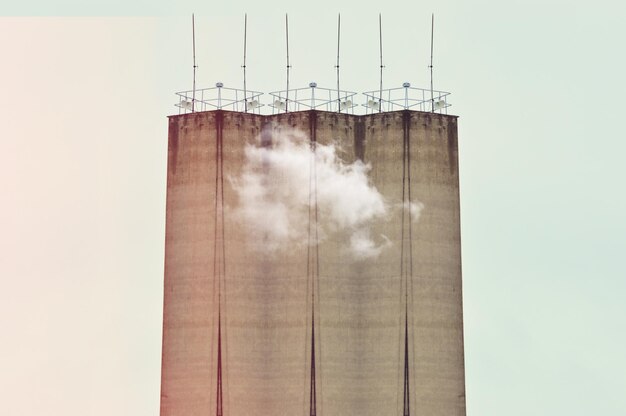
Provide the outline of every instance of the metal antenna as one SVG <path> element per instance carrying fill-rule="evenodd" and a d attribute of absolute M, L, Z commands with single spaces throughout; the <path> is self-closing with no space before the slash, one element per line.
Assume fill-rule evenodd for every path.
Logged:
<path fill-rule="evenodd" d="M 192 36 L 193 58 L 193 77 L 192 108 L 192 112 L 196 111 L 195 110 L 195 102 L 196 82 L 196 71 L 197 67 L 196 63 L 196 59 L 195 36 L 195 18 L 193 12 L 192 15 Z"/>
<path fill-rule="evenodd" d="M 429 69 L 430 67 L 430 80 L 431 100 L 431 112 L 435 111 L 434 95 L 433 84 L 433 50 L 434 28 L 434 13 L 432 14 L 431 23 L 431 35 L 430 64 Z"/>
<path fill-rule="evenodd" d="M 247 42 L 246 44 L 247 38 L 247 12 L 244 16 L 244 37 L 243 60 L 243 78 L 244 100 L 244 110 L 247 114 L 248 105 L 247 104 L 247 100 L 246 77 L 246 60 Z"/>
<path fill-rule="evenodd" d="M 337 82 L 338 105 L 338 112 L 341 112 L 341 108 L 340 85 L 340 68 L 339 70 L 340 54 L 340 13 L 338 16 L 338 21 L 337 44 L 337 62 L 335 68 L 336 68 Z"/>
<path fill-rule="evenodd" d="M 383 111 L 382 110 L 382 100 L 383 78 L 383 57 L 382 34 L 382 20 L 380 12 L 379 14 L 379 34 L 380 56 L 380 83 L 379 106 L 379 112 Z"/>
<path fill-rule="evenodd" d="M 286 62 L 287 60 L 286 73 L 287 77 L 286 78 L 286 93 L 285 108 L 285 112 L 288 112 L 289 82 L 289 74 L 291 66 L 290 67 L 289 54 L 289 39 L 288 34 L 289 36 L 288 23 L 288 16 L 286 13 L 285 17 L 286 31 Z"/>

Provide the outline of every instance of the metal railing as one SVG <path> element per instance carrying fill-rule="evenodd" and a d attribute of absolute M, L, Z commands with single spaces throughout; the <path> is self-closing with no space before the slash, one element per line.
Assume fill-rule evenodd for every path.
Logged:
<path fill-rule="evenodd" d="M 267 109 L 264 113 L 274 114 L 299 111 L 314 110 L 352 114 L 369 114 L 402 110 L 411 110 L 444 114 L 448 114 L 448 107 L 452 106 L 448 103 L 449 92 L 411 87 L 409 83 L 405 82 L 402 87 L 364 92 L 365 103 L 357 105 L 357 93 L 348 91 L 318 87 L 315 82 L 311 82 L 308 88 L 302 88 L 270 92 L 271 100 L 267 107 L 271 108 L 271 113 Z M 175 93 L 180 100 L 174 105 L 179 108 L 179 114 L 222 109 L 231 111 L 261 114 L 261 108 L 267 105 L 261 103 L 261 92 L 224 87 L 222 83 L 217 83 L 216 87 Z"/>
<path fill-rule="evenodd" d="M 246 112 L 260 114 L 260 110 L 263 105 L 260 101 L 260 97 L 263 93 L 254 91 L 231 88 L 224 87 L 222 83 L 217 83 L 215 87 L 196 90 L 177 92 L 179 101 L 175 106 L 179 108 L 179 114 L 194 112 L 207 111 L 222 109 L 239 112 Z"/>
<path fill-rule="evenodd" d="M 402 110 L 407 109 L 425 112 L 431 112 L 443 114 L 447 114 L 447 108 L 451 106 L 447 101 L 447 97 L 451 94 L 449 92 L 430 90 L 412 87 L 408 82 L 404 82 L 403 87 L 366 92 L 362 93 L 366 96 L 366 103 L 362 105 L 366 108 L 366 114 Z"/>
<path fill-rule="evenodd" d="M 273 102 L 268 106 L 272 108 L 272 114 L 283 112 L 287 112 L 309 110 L 321 110 L 331 112 L 336 112 L 354 114 L 354 108 L 358 106 L 354 102 L 354 97 L 358 93 L 347 91 L 317 87 L 316 82 L 311 82 L 308 88 L 303 88 L 270 92 Z"/>

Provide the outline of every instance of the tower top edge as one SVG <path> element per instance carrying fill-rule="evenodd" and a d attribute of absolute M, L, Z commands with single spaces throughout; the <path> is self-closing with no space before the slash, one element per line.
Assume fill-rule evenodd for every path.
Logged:
<path fill-rule="evenodd" d="M 293 111 L 285 113 L 267 114 L 246 113 L 246 112 L 224 110 L 218 109 L 219 110 L 200 111 L 189 113 L 170 115 L 166 116 L 169 119 L 188 118 L 211 114 L 226 114 L 239 116 L 252 119 L 277 119 L 288 117 L 293 115 L 314 114 L 334 115 L 339 116 L 356 119 L 365 119 L 381 117 L 390 115 L 407 113 L 438 118 L 459 119 L 458 115 L 435 113 L 427 111 L 403 110 L 388 111 L 366 114 L 354 114 L 320 110 L 311 110 Z"/>

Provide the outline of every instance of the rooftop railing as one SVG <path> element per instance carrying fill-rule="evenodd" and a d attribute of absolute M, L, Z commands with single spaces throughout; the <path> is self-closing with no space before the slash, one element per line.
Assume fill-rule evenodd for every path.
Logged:
<path fill-rule="evenodd" d="M 321 110 L 331 112 L 337 112 L 354 114 L 354 108 L 358 106 L 354 102 L 354 97 L 358 93 L 347 91 L 317 87 L 316 82 L 311 82 L 308 88 L 303 88 L 270 92 L 273 102 L 269 105 L 272 109 L 272 114 L 283 112 L 310 110 Z"/>
<path fill-rule="evenodd" d="M 366 96 L 366 103 L 362 105 L 366 108 L 366 114 L 410 109 L 411 110 L 426 112 L 431 112 L 447 114 L 447 108 L 451 106 L 447 101 L 447 97 L 451 94 L 447 92 L 423 89 L 412 87 L 407 81 L 402 87 L 382 90 L 365 92 L 362 94 Z"/>
<path fill-rule="evenodd" d="M 178 92 L 176 94 L 180 100 L 174 105 L 179 108 L 179 114 L 194 112 L 208 111 L 221 109 L 239 112 L 247 112 L 259 114 L 263 104 L 260 103 L 260 97 L 263 93 L 254 91 L 231 88 L 224 87 L 222 83 L 217 83 L 215 87 L 203 89 Z"/>
<path fill-rule="evenodd" d="M 257 114 L 274 114 L 310 110 L 319 110 L 331 112 L 354 114 L 369 114 L 402 110 L 411 110 L 444 114 L 448 114 L 448 108 L 452 105 L 448 102 L 449 92 L 411 87 L 409 83 L 404 83 L 402 87 L 363 92 L 359 101 L 356 92 L 318 87 L 315 82 L 311 82 L 308 88 L 300 88 L 270 92 L 270 103 L 266 105 L 261 103 L 261 92 L 224 87 L 222 83 L 217 83 L 216 87 L 175 93 L 179 100 L 175 106 L 179 108 L 179 114 L 216 110 L 220 109 L 239 112 L 245 112 Z M 267 110 L 261 111 L 265 105 Z"/>

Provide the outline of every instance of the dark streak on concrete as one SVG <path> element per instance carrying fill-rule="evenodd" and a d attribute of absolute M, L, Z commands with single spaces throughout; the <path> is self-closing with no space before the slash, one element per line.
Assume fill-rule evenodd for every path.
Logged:
<path fill-rule="evenodd" d="M 334 126 L 338 128 L 340 116 L 354 119 L 354 147 L 355 157 L 365 162 L 366 154 L 366 138 L 368 129 L 370 135 L 375 135 L 376 128 L 382 128 L 383 132 L 389 127 L 397 113 L 408 114 L 410 120 L 413 114 L 419 115 L 418 119 L 426 130 L 431 128 L 434 122 L 441 122 L 445 127 L 447 133 L 450 174 L 455 174 L 457 168 L 458 144 L 456 137 L 457 127 L 457 116 L 444 114 L 403 110 L 396 112 L 377 113 L 364 115 L 342 114 L 333 113 Z M 224 116 L 236 115 L 235 122 L 242 125 L 247 117 L 260 118 L 260 127 L 256 129 L 256 133 L 261 133 L 261 146 L 270 146 L 272 142 L 271 135 L 273 122 L 283 123 L 286 118 L 288 124 L 295 129 L 309 114 L 309 123 L 313 122 L 316 130 L 317 113 L 327 114 L 327 112 L 314 110 L 267 115 L 233 112 L 222 110 L 215 110 L 208 112 L 199 112 L 169 116 L 169 162 L 172 167 L 172 173 L 175 174 L 178 149 L 179 128 L 187 128 L 186 124 L 179 121 L 185 118 L 194 118 L 192 123 L 197 124 L 201 121 L 206 122 L 207 113 L 214 115 L 216 122 L 221 119 L 222 130 Z"/>
<path fill-rule="evenodd" d="M 263 147 L 267 147 L 271 146 L 272 142 L 272 122 L 269 120 L 264 120 L 262 123 L 260 141 L 261 146 Z"/>
<path fill-rule="evenodd" d="M 354 127 L 354 150 L 356 158 L 360 159 L 361 161 L 365 162 L 365 120 L 358 118 L 360 119 L 355 120 Z"/>
<path fill-rule="evenodd" d="M 215 116 L 215 122 L 217 138 L 221 140 L 223 130 L 224 122 L 224 112 L 221 110 L 217 110 L 214 112 Z"/>
<path fill-rule="evenodd" d="M 458 152 L 457 129 L 457 122 L 456 118 L 452 118 L 447 125 L 448 154 L 449 158 L 449 165 L 450 172 L 453 176 L 457 168 L 458 160 Z"/>
<path fill-rule="evenodd" d="M 317 137 L 316 133 L 317 129 L 317 114 L 315 110 L 309 112 L 309 134 L 311 142 L 316 142 L 316 137 Z"/>
<path fill-rule="evenodd" d="M 168 144 L 168 171 L 171 171 L 174 176 L 176 172 L 177 157 L 178 151 L 179 126 L 178 119 L 171 118 L 169 119 Z"/>
<path fill-rule="evenodd" d="M 410 136 L 411 118 L 411 114 L 409 111 L 405 111 L 402 113 L 403 129 L 403 138 L 405 145 L 405 150 L 407 154 L 406 156 L 409 160 L 408 159 L 408 163 L 410 163 Z M 410 176 L 410 169 L 409 174 Z"/>

